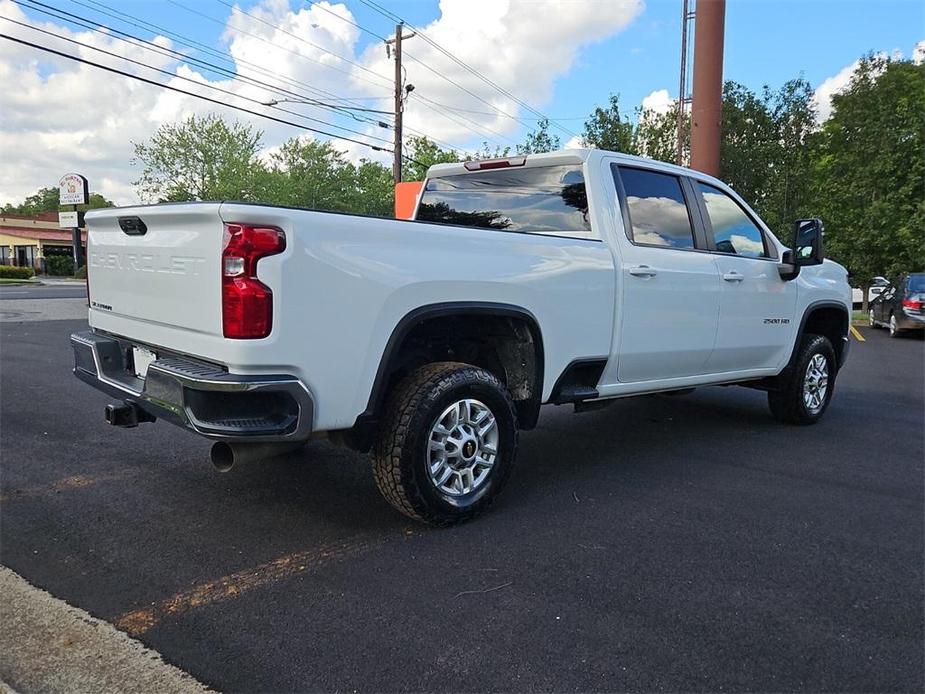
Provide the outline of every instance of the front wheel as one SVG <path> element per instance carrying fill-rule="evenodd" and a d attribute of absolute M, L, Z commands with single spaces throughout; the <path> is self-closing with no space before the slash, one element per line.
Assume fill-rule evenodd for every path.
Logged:
<path fill-rule="evenodd" d="M 374 476 L 380 492 L 397 510 L 414 519 L 434 525 L 449 525 L 470 519 L 486 509 L 506 484 L 514 464 L 517 446 L 517 424 L 514 404 L 505 386 L 490 372 L 474 366 L 452 362 L 440 362 L 423 367 L 413 372 L 395 387 L 389 397 L 372 458 Z"/>
<path fill-rule="evenodd" d="M 768 401 L 772 415 L 780 421 L 796 424 L 812 424 L 821 419 L 833 396 L 836 371 L 836 356 L 830 341 L 824 336 L 809 334 L 803 337 L 793 366 L 779 388 L 768 392 Z"/>
<path fill-rule="evenodd" d="M 889 336 L 892 338 L 898 338 L 901 334 L 901 330 L 899 329 L 895 314 L 891 313 L 889 323 Z"/>

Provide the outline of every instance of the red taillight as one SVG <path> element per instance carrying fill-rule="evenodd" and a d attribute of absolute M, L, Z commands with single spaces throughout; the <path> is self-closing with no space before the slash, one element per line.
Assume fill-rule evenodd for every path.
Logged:
<path fill-rule="evenodd" d="M 285 248 L 285 236 L 283 231 L 275 227 L 255 226 L 240 224 L 225 224 L 222 257 L 222 297 L 223 333 L 226 338 L 243 339 L 256 339 L 268 336 L 272 326 L 272 291 L 257 279 L 257 263 L 260 258 L 281 253 Z"/>
<path fill-rule="evenodd" d="M 921 299 L 903 299 L 902 303 L 903 307 L 914 311 L 918 312 L 922 310 L 923 302 Z"/>

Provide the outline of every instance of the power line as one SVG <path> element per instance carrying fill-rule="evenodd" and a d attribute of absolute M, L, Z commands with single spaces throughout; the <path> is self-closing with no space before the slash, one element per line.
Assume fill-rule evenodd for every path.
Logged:
<path fill-rule="evenodd" d="M 84 43 L 7 17 L 0 17 L 2 19 L 49 36 L 59 40 L 66 41 L 81 47 L 90 49 L 129 63 L 164 74 L 171 78 L 180 79 L 197 85 L 204 86 L 215 91 L 263 106 L 268 105 L 257 100 L 211 84 L 201 82 L 197 80 L 132 59 L 107 50 Z M 363 137 L 388 143 L 386 139 L 357 131 L 289 110 L 273 106 L 276 110 L 317 123 Z"/>
<path fill-rule="evenodd" d="M 464 62 L 431 39 L 420 29 L 409 23 L 393 12 L 387 10 L 373 0 L 358 0 L 362 3 L 391 20 L 403 23 L 418 33 L 423 40 L 461 67 L 480 79 L 484 82 L 537 116 L 548 121 L 567 134 L 577 136 L 577 134 L 548 117 Z M 475 95 L 469 90 L 415 58 L 412 54 L 408 53 L 407 56 L 454 85 L 473 96 L 495 110 L 502 115 L 519 121 L 526 126 L 520 119 L 505 112 L 484 99 Z"/>
<path fill-rule="evenodd" d="M 113 38 L 161 55 L 167 55 L 205 70 L 273 92 L 291 95 L 298 101 L 346 115 L 357 121 L 378 125 L 378 121 L 350 112 L 354 110 L 366 112 L 379 112 L 375 109 L 363 109 L 355 106 L 326 103 L 279 85 L 264 82 L 245 74 L 152 42 L 94 20 L 92 24 L 89 19 L 43 3 L 38 0 L 26 0 L 27 4 L 20 0 L 12 0 L 18 4 L 59 20 L 96 32 L 108 38 Z M 281 75 L 269 72 L 261 66 L 242 59 L 233 59 L 228 55 L 164 27 L 151 23 L 115 9 L 95 0 L 89 0 L 95 7 L 91 7 L 80 0 L 72 0 L 77 4 L 140 29 L 150 30 L 170 37 L 182 46 L 195 50 L 201 50 L 236 68 L 238 63 L 252 68 L 257 72 L 275 77 L 337 101 L 358 101 L 366 99 L 382 99 L 390 97 L 339 97 L 329 92 Z M 409 132 L 426 138 L 448 150 L 455 149 L 454 145 L 442 141 L 412 127 L 405 127 Z M 465 124 L 457 119 L 441 114 L 465 128 Z M 285 112 L 308 118 L 284 108 Z M 440 113 L 437 109 L 427 106 L 436 113 Z M 465 118 L 471 123 L 478 125 L 475 121 Z M 353 132 L 341 126 L 333 126 Z"/>
<path fill-rule="evenodd" d="M 389 40 L 387 37 L 372 31 L 353 21 L 336 13 L 317 2 L 308 2 L 311 8 L 321 10 L 335 17 L 336 18 L 353 26 L 368 34 L 385 42 Z"/>
<path fill-rule="evenodd" d="M 517 142 L 509 137 L 491 129 L 466 116 L 459 117 L 476 127 L 475 129 L 466 126 L 460 119 L 453 116 L 448 112 L 454 110 L 465 110 L 440 104 L 418 93 L 416 97 L 423 102 L 422 106 L 479 136 L 483 136 L 486 132 L 490 133 L 489 137 L 494 136 L 515 144 Z M 387 42 L 391 40 L 359 24 L 328 9 L 317 3 L 309 3 L 311 7 L 324 11 L 338 19 L 351 25 L 370 35 Z M 434 142 L 442 145 L 446 144 L 430 138 Z M 423 64 L 411 55 L 406 54 L 417 62 Z M 421 133 L 411 128 L 406 126 L 409 131 Z M 509 115 L 507 117 L 517 119 Z M 451 145 L 449 149 L 455 149 Z"/>
<path fill-rule="evenodd" d="M 207 20 L 228 28 L 232 31 L 254 38 L 266 44 L 295 55 L 324 67 L 380 87 L 384 85 L 375 83 L 350 71 L 342 69 L 292 50 L 266 39 L 256 34 L 228 25 L 223 21 L 192 8 L 176 0 L 167 0 L 172 4 Z M 234 9 L 281 32 L 289 35 L 306 44 L 369 73 L 381 80 L 385 80 L 391 86 L 391 80 L 352 61 L 329 51 L 286 30 L 276 26 L 264 20 L 221 0 L 216 0 Z"/>
<path fill-rule="evenodd" d="M 215 0 L 236 12 L 237 11 L 259 22 L 294 38 L 305 44 L 317 49 L 364 71 L 378 78 L 387 80 L 390 79 L 350 59 L 344 57 L 312 42 L 268 21 L 256 16 L 225 0 Z M 169 0 L 174 4 L 181 5 L 175 0 Z"/>
<path fill-rule="evenodd" d="M 261 73 L 282 79 L 287 82 L 304 88 L 314 93 L 320 94 L 332 100 L 347 101 L 359 101 L 364 97 L 339 97 L 327 91 L 284 76 L 269 72 L 261 66 L 243 59 L 231 57 L 206 45 L 188 38 L 178 33 L 112 8 L 96 0 L 88 0 L 94 5 L 105 9 L 92 8 L 79 0 L 71 1 L 138 28 L 159 32 L 172 38 L 182 45 L 194 49 L 200 49 L 237 68 L 237 63 L 250 67 Z M 110 30 L 130 37 L 159 49 L 166 50 L 178 55 L 180 59 L 188 62 L 204 64 L 217 69 L 228 75 L 246 79 L 259 86 L 270 87 L 264 83 L 231 70 L 167 49 L 116 29 Z M 415 128 L 407 127 L 408 131 L 427 138 L 446 149 L 455 149 L 452 145 L 437 139 Z M 278 86 L 272 86 L 273 90 L 295 95 L 301 98 L 309 98 Z M 340 106 L 331 104 L 323 106 L 334 109 L 339 108 L 353 110 L 359 110 L 356 106 Z M 375 124 L 377 121 L 347 113 L 352 118 Z M 318 62 L 293 51 L 288 51 L 296 56 L 314 62 Z M 60 13 L 70 14 L 56 8 L 51 8 Z M 39 0 L 26 0 L 30 2 L 40 4 Z M 386 99 L 392 97 L 369 97 Z M 12 0 L 17 3 L 21 0 Z M 317 105 L 322 106 L 321 101 Z"/>
<path fill-rule="evenodd" d="M 259 65 L 241 58 L 234 58 L 207 45 L 184 36 L 178 33 L 120 11 L 96 0 L 89 0 L 95 7 L 90 6 L 80 0 L 72 0 L 72 2 L 139 29 L 157 32 L 165 36 L 169 36 L 180 44 L 189 48 L 201 50 L 237 68 L 241 65 L 249 67 L 264 75 L 279 79 L 289 84 L 297 86 L 335 101 L 354 101 L 346 97 L 339 97 L 327 91 L 280 74 L 274 73 Z M 318 62 L 294 52 L 288 51 L 312 62 Z M 196 60 L 184 55 L 184 59 L 192 62 Z M 64 12 L 56 8 L 51 8 L 58 12 Z M 235 73 L 244 78 L 243 73 Z M 352 106 L 343 106 L 345 110 Z M 35 3 L 39 0 L 28 0 Z M 275 87 L 280 91 L 284 88 Z"/>
<path fill-rule="evenodd" d="M 376 146 L 366 142 L 328 132 L 239 106 L 232 105 L 204 95 L 191 92 L 182 89 L 92 61 L 12 36 L 0 32 L 0 37 L 35 49 L 77 62 L 93 66 L 103 70 L 145 83 L 206 101 L 224 107 L 311 132 L 317 133 L 335 139 L 345 141 L 364 146 L 376 151 L 391 153 L 391 150 Z"/>

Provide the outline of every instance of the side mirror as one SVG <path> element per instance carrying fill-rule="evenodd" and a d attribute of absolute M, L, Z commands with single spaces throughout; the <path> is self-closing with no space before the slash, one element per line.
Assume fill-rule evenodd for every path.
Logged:
<path fill-rule="evenodd" d="M 824 256 L 824 228 L 821 220 L 817 218 L 797 220 L 794 225 L 794 238 L 792 248 L 791 262 L 797 267 L 823 264 Z"/>

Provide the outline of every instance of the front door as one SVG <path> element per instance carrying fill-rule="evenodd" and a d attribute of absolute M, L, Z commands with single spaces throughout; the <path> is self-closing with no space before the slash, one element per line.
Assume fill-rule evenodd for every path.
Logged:
<path fill-rule="evenodd" d="M 708 242 L 712 246 L 721 286 L 719 320 L 715 346 L 706 368 L 710 373 L 723 373 L 779 366 L 789 357 L 797 297 L 796 283 L 781 279 L 777 267 L 776 251 L 758 225 L 738 202 L 724 191 L 706 183 L 694 181 L 693 186 L 702 201 L 705 214 L 704 224 Z"/>
<path fill-rule="evenodd" d="M 633 383 L 701 375 L 713 349 L 719 309 L 720 282 L 712 255 L 698 249 L 687 191 L 678 176 L 653 170 L 613 165 L 612 169 L 618 189 L 622 185 L 621 199 L 627 242 L 621 242 L 621 259 L 618 269 L 622 295 L 617 321 L 619 327 L 610 364 L 604 375 L 603 383 Z"/>

